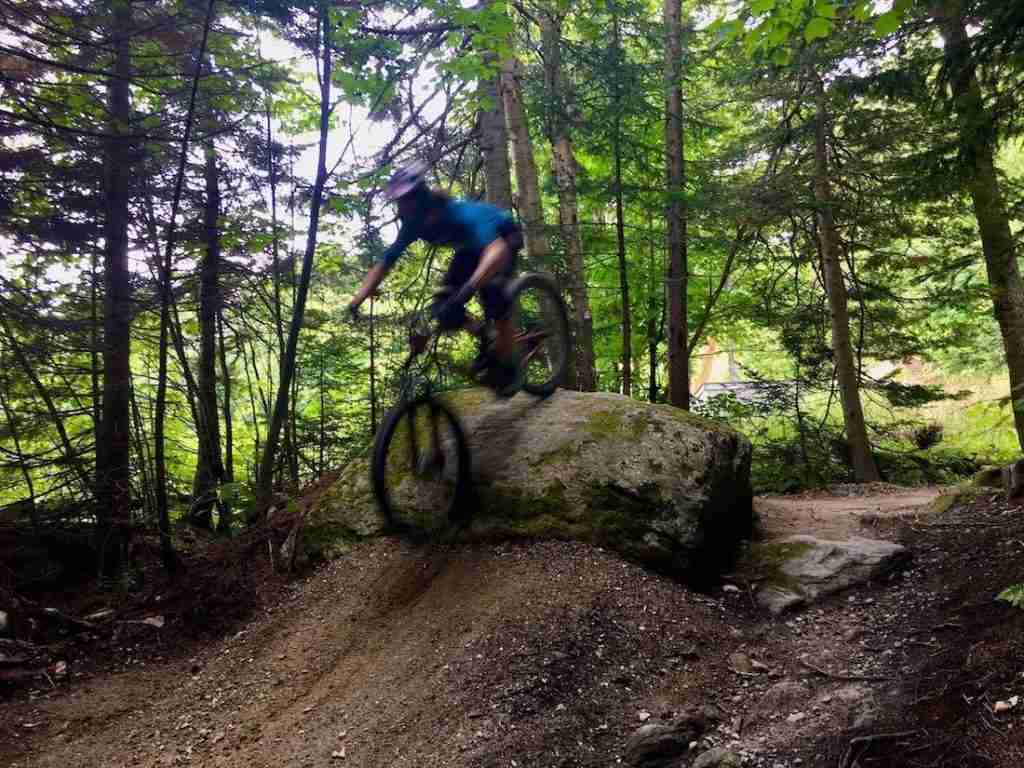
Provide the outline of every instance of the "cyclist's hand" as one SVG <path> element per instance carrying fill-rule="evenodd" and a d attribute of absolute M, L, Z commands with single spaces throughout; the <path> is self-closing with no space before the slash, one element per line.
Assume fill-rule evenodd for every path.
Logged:
<path fill-rule="evenodd" d="M 346 310 L 346 316 L 349 323 L 357 326 L 363 323 L 363 316 L 360 314 L 359 305 L 349 304 Z"/>
<path fill-rule="evenodd" d="M 475 291 L 468 282 L 458 290 L 451 294 L 449 289 L 435 293 L 435 303 L 432 312 L 433 318 L 438 319 L 443 317 L 451 311 L 463 307 L 475 293 Z"/>
<path fill-rule="evenodd" d="M 472 298 L 476 291 L 471 283 L 467 282 L 448 300 L 453 304 L 464 305 Z"/>

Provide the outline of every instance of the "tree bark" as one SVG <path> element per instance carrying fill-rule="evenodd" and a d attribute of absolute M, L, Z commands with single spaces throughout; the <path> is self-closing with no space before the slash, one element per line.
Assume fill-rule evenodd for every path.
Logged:
<path fill-rule="evenodd" d="M 219 171 L 216 150 L 211 142 L 205 149 L 205 198 L 203 222 L 204 255 L 200 267 L 198 320 L 200 333 L 199 357 L 197 369 L 198 453 L 192 493 L 193 499 L 190 518 L 192 523 L 207 529 L 213 529 L 212 515 L 217 503 L 217 488 L 224 476 L 216 386 L 217 342 L 217 321 L 220 299 L 220 264 L 221 258 L 219 225 L 220 209 Z"/>
<path fill-rule="evenodd" d="M 653 232 L 650 232 L 649 274 L 650 278 L 647 325 L 648 359 L 649 365 L 648 400 L 651 404 L 657 402 L 658 391 L 657 374 L 658 370 L 657 353 L 657 347 L 660 340 L 657 300 L 657 280 L 661 270 L 657 268 L 655 243 Z"/>
<path fill-rule="evenodd" d="M 278 440 L 287 415 L 299 335 L 303 324 L 304 310 L 310 284 L 317 240 L 319 218 L 327 176 L 326 160 L 327 140 L 330 124 L 332 55 L 329 18 L 323 0 L 319 6 L 318 41 L 322 39 L 320 85 L 321 89 L 317 172 L 310 200 L 310 216 L 303 264 L 289 331 L 287 346 L 282 364 L 277 396 L 260 463 L 259 479 L 258 508 L 261 512 L 266 509 L 271 500 L 273 471 Z"/>
<path fill-rule="evenodd" d="M 282 274 L 285 267 L 280 258 L 280 232 L 278 224 L 277 201 L 277 186 L 278 174 L 275 160 L 271 116 L 271 105 L 269 93 L 265 102 L 265 120 L 267 152 L 268 178 L 271 196 L 273 300 L 272 311 L 277 342 L 278 380 L 283 380 L 283 372 L 280 367 L 285 363 L 284 313 L 281 288 Z M 291 468 L 293 451 L 292 430 L 292 415 L 289 407 L 282 440 L 285 463 Z M 294 210 L 294 184 L 289 199 L 292 229 L 295 223 Z M 294 270 L 290 267 L 289 275 L 294 286 Z M 268 374 L 269 383 L 273 385 L 273 376 Z M 288 405 L 292 406 L 292 401 L 289 397 Z M 265 407 L 269 419 L 269 408 Z M 288 259 L 288 265 L 292 264 L 292 260 Z M 256 364 L 254 355 L 254 369 Z"/>
<path fill-rule="evenodd" d="M 115 0 L 111 3 L 114 74 L 108 82 L 109 138 L 106 143 L 104 161 L 104 283 L 103 386 L 101 420 L 98 432 L 96 488 L 100 570 L 107 577 L 118 578 L 125 561 L 131 530 L 130 441 L 130 370 L 132 301 L 131 278 L 128 263 L 128 224 L 132 157 L 131 140 L 126 135 L 132 133 L 129 79 L 131 75 L 130 40 L 133 14 L 131 0 Z"/>
<path fill-rule="evenodd" d="M 319 424 L 318 447 L 317 477 L 322 476 L 325 471 L 325 412 L 326 408 L 325 393 L 325 354 L 322 350 L 319 356 Z"/>
<path fill-rule="evenodd" d="M 169 337 L 173 336 L 181 368 L 186 380 L 194 423 L 201 429 L 198 404 L 191 397 L 196 388 L 192 379 L 182 337 L 180 322 L 172 335 L 172 314 L 177 315 L 172 288 L 173 255 L 177 231 L 177 217 L 184 184 L 186 165 L 195 109 L 196 96 L 210 28 L 215 0 L 208 0 L 201 42 L 196 58 L 196 69 L 192 82 L 187 112 L 178 159 L 178 164 L 162 262 L 157 266 L 160 291 L 160 314 L 157 388 L 154 421 L 154 458 L 156 477 L 156 493 L 162 558 L 166 570 L 173 573 L 178 567 L 170 536 L 170 519 L 167 488 L 167 470 L 165 456 L 166 395 L 168 374 Z"/>
<path fill-rule="evenodd" d="M 91 258 L 90 294 L 90 379 L 92 398 L 92 410 L 94 426 L 94 434 L 98 442 L 100 425 L 102 420 L 102 407 L 100 383 L 101 374 L 100 367 L 100 342 L 99 333 L 100 323 L 98 277 L 98 252 L 94 247 Z"/>
<path fill-rule="evenodd" d="M 297 435 L 298 378 L 293 371 L 290 402 L 288 407 L 286 429 L 288 437 L 288 449 L 285 453 L 292 488 L 297 493 L 301 486 L 299 464 L 301 449 Z"/>
<path fill-rule="evenodd" d="M 509 135 L 511 139 L 518 196 L 518 208 L 524 231 L 525 247 L 531 268 L 544 268 L 550 261 L 550 244 L 544 221 L 538 174 L 530 132 L 523 103 L 519 74 L 520 66 L 517 59 L 510 57 L 503 62 L 502 81 L 502 92 Z"/>
<path fill-rule="evenodd" d="M 851 461 L 857 482 L 877 481 L 880 477 L 873 456 L 862 409 L 859 391 L 860 383 L 850 339 L 848 296 L 843 273 L 841 247 L 834 219 L 828 154 L 826 138 L 829 118 L 826 106 L 823 83 L 818 79 L 817 90 L 817 115 L 816 124 L 814 192 L 817 211 L 819 241 L 832 324 L 832 345 Z"/>
<path fill-rule="evenodd" d="M 243 369 L 245 373 L 254 433 L 253 470 L 253 481 L 255 485 L 259 486 L 258 463 L 261 452 L 261 440 L 256 402 L 254 380 L 258 383 L 258 371 L 254 367 L 251 373 L 249 359 L 245 350 L 245 340 L 236 332 L 235 338 L 236 344 L 240 352 L 243 364 Z"/>
<path fill-rule="evenodd" d="M 140 479 L 139 485 L 143 508 L 143 517 L 148 519 L 155 510 L 152 494 L 153 483 L 151 481 L 146 439 L 140 410 L 138 406 L 133 375 L 130 393 L 130 406 L 132 417 L 132 437 Z"/>
<path fill-rule="evenodd" d="M 967 182 L 981 238 L 994 314 L 1000 329 L 1010 382 L 1011 402 L 1019 443 L 1024 451 L 1024 287 L 1017 258 L 1016 246 L 995 163 L 997 140 L 994 117 L 985 105 L 965 25 L 963 4 L 957 0 L 947 0 L 942 7 L 942 32 L 946 42 L 945 55 L 954 109 L 959 123 L 962 156 L 965 160 L 968 173 Z"/>
<path fill-rule="evenodd" d="M 687 233 L 687 216 L 685 194 L 685 165 L 682 104 L 682 0 L 664 0 L 664 22 L 666 30 L 665 67 L 666 104 L 665 111 L 665 151 L 668 201 L 666 210 L 667 239 L 666 299 L 668 310 L 668 399 L 670 404 L 688 410 L 690 406 L 687 308 L 688 270 Z"/>
<path fill-rule="evenodd" d="M 612 142 L 613 146 L 617 249 L 621 303 L 621 393 L 628 397 L 632 396 L 632 336 L 631 313 L 627 262 L 622 182 L 622 93 L 617 79 L 613 87 L 615 105 L 612 107 L 615 111 Z M 622 64 L 623 58 L 619 18 L 616 10 L 613 20 L 613 40 L 616 62 Z"/>
<path fill-rule="evenodd" d="M 375 297 L 370 296 L 369 325 L 369 374 L 370 396 L 370 434 L 376 434 L 378 423 L 378 403 L 376 373 L 376 346 Z"/>
<path fill-rule="evenodd" d="M 501 92 L 502 88 L 500 72 L 496 71 L 494 76 L 480 82 L 480 96 L 488 103 L 479 111 L 479 146 L 484 159 L 485 179 L 485 194 L 487 202 L 505 210 L 511 210 L 513 206 L 508 151 L 508 134 L 506 126 L 504 104 Z M 488 64 L 497 65 L 496 57 L 489 55 L 484 58 Z"/>
<path fill-rule="evenodd" d="M 233 426 L 232 415 L 232 382 L 228 365 L 224 331 L 223 314 L 223 297 L 217 307 L 217 322 L 219 354 L 223 392 L 223 413 L 225 432 L 225 453 L 224 482 L 234 484 Z M 230 503 L 222 500 L 220 515 L 218 521 L 218 531 L 222 533 L 229 533 L 232 522 L 232 509 Z"/>
<path fill-rule="evenodd" d="M 590 308 L 584 261 L 579 231 L 576 179 L 577 165 L 572 146 L 566 100 L 567 88 L 560 58 L 562 17 L 552 12 L 543 12 L 540 16 L 546 88 L 550 103 L 549 128 L 553 157 L 553 167 L 559 202 L 560 222 L 566 255 L 566 261 L 574 312 L 576 352 L 576 384 L 581 391 L 595 391 L 597 382 L 593 338 L 593 320 Z"/>
<path fill-rule="evenodd" d="M 108 82 L 108 131 L 104 159 L 104 312 L 103 361 L 103 409 L 96 454 L 97 460 L 96 486 L 98 533 L 101 573 L 110 578 L 118 577 L 125 561 L 131 531 L 130 442 L 130 371 L 132 294 L 128 255 L 128 219 L 132 168 L 131 123 L 130 83 L 131 69 L 130 51 L 133 17 L 132 0 L 111 0 L 112 19 L 111 38 L 114 55 L 113 75 Z"/>

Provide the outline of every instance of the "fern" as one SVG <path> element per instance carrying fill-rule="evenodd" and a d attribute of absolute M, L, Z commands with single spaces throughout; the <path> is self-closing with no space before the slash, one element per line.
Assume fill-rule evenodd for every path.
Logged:
<path fill-rule="evenodd" d="M 1024 584 L 1018 584 L 1007 588 L 998 595 L 997 599 L 1005 601 L 1018 608 L 1024 608 Z"/>

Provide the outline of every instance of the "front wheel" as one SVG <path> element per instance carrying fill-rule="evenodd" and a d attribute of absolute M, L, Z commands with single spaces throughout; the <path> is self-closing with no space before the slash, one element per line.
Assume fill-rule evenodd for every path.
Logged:
<path fill-rule="evenodd" d="M 381 510 L 392 529 L 419 537 L 433 537 L 450 527 L 451 523 L 464 521 L 463 507 L 470 485 L 470 453 L 464 432 L 453 412 L 435 398 L 426 397 L 399 404 L 386 418 L 380 429 L 375 443 L 371 468 L 372 486 Z"/>
<path fill-rule="evenodd" d="M 566 377 L 571 346 L 568 312 L 557 285 L 549 277 L 539 274 L 527 274 L 513 281 L 508 288 L 508 294 L 516 308 L 519 331 L 517 338 L 521 352 L 524 377 L 523 390 L 536 396 L 545 397 L 553 393 Z"/>

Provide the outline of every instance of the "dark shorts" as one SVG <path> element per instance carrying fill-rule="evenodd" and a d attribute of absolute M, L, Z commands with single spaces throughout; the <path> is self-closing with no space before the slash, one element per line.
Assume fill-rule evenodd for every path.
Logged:
<path fill-rule="evenodd" d="M 511 309 L 511 303 L 507 297 L 506 290 L 509 280 L 514 274 L 523 240 L 520 228 L 517 224 L 512 223 L 499 229 L 499 234 L 506 240 L 510 253 L 510 257 L 506 266 L 477 292 L 486 317 L 491 320 L 500 320 L 506 317 Z M 442 328 L 452 330 L 463 327 L 466 319 L 466 310 L 464 305 L 445 307 L 444 312 L 438 312 L 450 294 L 462 287 L 470 278 L 478 266 L 481 253 L 472 251 L 457 251 L 441 282 L 442 288 L 435 297 L 434 305 L 435 313 Z"/>

